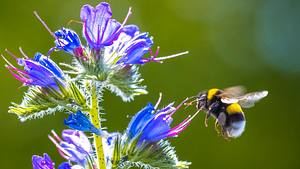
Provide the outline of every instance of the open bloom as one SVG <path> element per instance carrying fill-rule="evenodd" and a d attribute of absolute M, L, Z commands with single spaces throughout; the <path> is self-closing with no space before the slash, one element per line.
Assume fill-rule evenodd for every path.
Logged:
<path fill-rule="evenodd" d="M 172 103 L 160 110 L 156 110 L 156 108 L 150 103 L 135 115 L 132 119 L 127 129 L 127 134 L 130 139 L 138 137 L 138 143 L 140 144 L 144 142 L 148 143 L 155 142 L 171 137 L 177 136 L 180 133 L 189 125 L 191 121 L 198 113 L 198 112 L 193 115 L 188 117 L 182 122 L 172 129 L 170 126 L 172 122 L 172 116 L 182 105 L 186 100 L 175 108 Z"/>
<path fill-rule="evenodd" d="M 54 164 L 50 158 L 48 154 L 45 153 L 43 157 L 35 155 L 32 156 L 32 161 L 33 169 L 54 169 Z"/>
<path fill-rule="evenodd" d="M 85 164 L 92 154 L 92 147 L 87 137 L 83 132 L 75 130 L 63 130 L 62 134 L 62 138 L 60 138 L 53 130 L 52 132 L 53 136 L 48 136 L 51 141 L 55 144 L 58 149 L 59 153 L 67 160 L 69 160 L 78 164 Z"/>
<path fill-rule="evenodd" d="M 142 59 L 145 54 L 148 53 L 153 43 L 152 37 L 149 37 L 148 32 L 140 33 L 138 26 L 134 25 L 126 25 L 123 29 L 118 38 L 113 44 L 106 49 L 106 53 L 105 58 L 106 62 L 117 64 L 142 64 L 146 62 Z"/>
<path fill-rule="evenodd" d="M 82 7 L 80 16 L 82 21 L 83 21 L 83 34 L 88 43 L 90 47 L 97 50 L 105 46 L 108 46 L 112 44 L 114 40 L 116 40 L 120 33 L 122 29 L 122 25 L 117 21 L 113 19 L 112 18 L 112 12 L 109 4 L 105 2 L 101 2 L 100 4 L 95 7 L 95 8 L 89 5 L 85 5 Z"/>
<path fill-rule="evenodd" d="M 14 66 L 5 59 L 8 64 L 9 65 L 6 65 L 7 68 L 17 80 L 21 81 L 24 85 L 31 86 L 38 86 L 44 88 L 51 88 L 57 90 L 59 89 L 58 85 L 60 85 L 65 86 L 64 77 L 62 70 L 49 58 L 39 53 L 37 53 L 34 58 L 35 59 L 24 58 L 26 59 L 20 58 L 15 58 L 17 61 L 19 65 L 24 67 L 24 70 L 19 69 Z"/>

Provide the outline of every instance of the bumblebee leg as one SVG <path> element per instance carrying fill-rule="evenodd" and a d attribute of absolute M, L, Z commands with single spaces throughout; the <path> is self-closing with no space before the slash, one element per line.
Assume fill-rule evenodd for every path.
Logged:
<path fill-rule="evenodd" d="M 219 136 L 221 134 L 220 130 L 219 126 L 220 128 L 220 126 L 217 119 L 215 121 L 215 125 L 214 126 L 217 133 Z"/>
<path fill-rule="evenodd" d="M 205 117 L 205 122 L 204 120 L 205 127 L 208 127 L 208 120 L 210 116 L 210 113 L 208 112 Z"/>
<path fill-rule="evenodd" d="M 226 129 L 222 128 L 222 132 L 221 132 L 224 139 L 229 141 L 230 139 L 228 132 Z"/>

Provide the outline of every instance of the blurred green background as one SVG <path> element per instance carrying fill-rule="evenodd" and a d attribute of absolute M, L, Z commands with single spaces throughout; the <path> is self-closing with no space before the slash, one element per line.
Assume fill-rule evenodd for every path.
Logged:
<path fill-rule="evenodd" d="M 161 56 L 189 50 L 190 55 L 167 61 L 163 64 L 149 63 L 140 69 L 149 91 L 148 95 L 136 97 L 135 101 L 128 103 L 123 103 L 121 99 L 106 91 L 104 104 L 108 122 L 103 123 L 112 131 L 123 131 L 129 121 L 129 117 L 143 107 L 148 101 L 155 102 L 160 91 L 164 93 L 163 106 L 172 101 L 179 102 L 188 96 L 192 96 L 205 89 L 213 87 L 223 88 L 235 85 L 244 85 L 251 91 L 264 89 L 269 90 L 270 95 L 253 108 L 245 110 L 247 121 L 246 131 L 240 138 L 228 142 L 218 136 L 214 130 L 212 120 L 208 128 L 204 127 L 204 114 L 199 115 L 186 130 L 178 137 L 170 140 L 175 147 L 181 160 L 193 161 L 191 169 L 217 169 L 224 168 L 238 169 L 242 168 L 287 169 L 293 169 L 300 168 L 300 122 L 299 102 L 300 70 L 299 40 L 300 36 L 300 1 L 295 0 L 154 0 L 149 1 L 145 0 L 116 0 L 111 1 L 114 17 L 121 21 L 126 14 L 129 6 L 133 6 L 133 14 L 129 21 L 140 26 L 143 31 L 149 32 L 154 38 L 155 44 L 161 46 Z M 31 155 L 48 152 L 57 165 L 63 160 L 58 154 L 54 146 L 46 137 L 52 128 L 59 132 L 64 128 L 63 121 L 65 114 L 59 114 L 48 116 L 42 119 L 28 121 L 24 123 L 19 122 L 15 115 L 6 113 L 11 101 L 19 103 L 26 88 L 20 88 L 21 83 L 14 79 L 4 67 L 4 61 L 0 60 L 0 72 L 1 76 L 0 119 L 1 139 L 0 164 L 2 169 L 31 168 Z M 25 52 L 32 56 L 37 51 L 45 53 L 53 46 L 53 39 L 33 15 L 33 10 L 37 10 L 53 31 L 67 24 L 70 19 L 79 20 L 80 9 L 83 4 L 88 3 L 95 5 L 101 1 L 57 0 L 32 1 L 0 0 L 0 17 L 1 21 L 0 32 L 0 50 L 3 55 L 5 47 L 18 54 L 18 47 L 22 46 Z M 174 117 L 176 124 L 185 118 L 189 112 L 180 111 Z M 58 53 L 51 57 L 57 61 L 70 60 L 70 56 Z M 71 28 L 80 33 L 80 25 L 72 24 Z"/>

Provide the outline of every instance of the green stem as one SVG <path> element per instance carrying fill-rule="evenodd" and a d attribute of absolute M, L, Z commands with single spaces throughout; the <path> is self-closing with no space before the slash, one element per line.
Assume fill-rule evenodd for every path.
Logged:
<path fill-rule="evenodd" d="M 98 100 L 96 88 L 95 84 L 92 83 L 91 86 L 91 108 L 89 112 L 92 123 L 98 128 L 101 128 L 100 112 L 100 108 L 98 104 L 99 100 Z M 93 134 L 94 141 L 96 153 L 97 159 L 97 168 L 100 169 L 106 169 L 105 159 L 104 152 L 103 148 L 102 139 L 100 136 Z"/>

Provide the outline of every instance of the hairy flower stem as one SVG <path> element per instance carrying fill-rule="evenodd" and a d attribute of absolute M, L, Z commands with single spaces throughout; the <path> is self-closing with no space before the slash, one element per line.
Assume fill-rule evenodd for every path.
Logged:
<path fill-rule="evenodd" d="M 101 128 L 100 112 L 100 108 L 98 104 L 99 101 L 97 95 L 96 87 L 94 83 L 91 83 L 91 108 L 89 112 L 92 123 L 96 126 L 94 127 Z M 101 137 L 95 134 L 93 134 L 95 147 L 97 159 L 97 168 L 100 169 L 106 169 L 105 159 L 104 152 L 103 148 L 102 139 Z"/>

